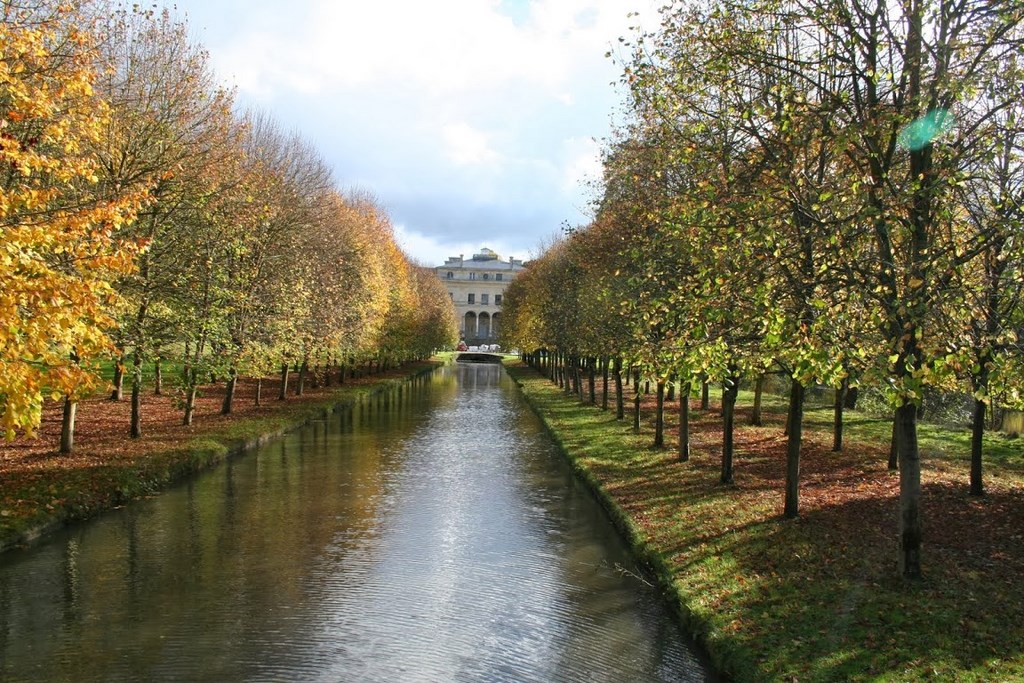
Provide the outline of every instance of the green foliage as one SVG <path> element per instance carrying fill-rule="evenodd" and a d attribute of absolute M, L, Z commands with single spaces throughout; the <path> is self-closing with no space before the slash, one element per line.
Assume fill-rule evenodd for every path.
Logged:
<path fill-rule="evenodd" d="M 908 578 L 920 575 L 921 489 L 914 409 L 936 391 L 967 391 L 985 402 L 1017 403 L 1022 392 L 1018 365 L 1022 269 L 1020 196 L 1024 181 L 1024 142 L 1019 55 L 1024 47 L 1024 14 L 1016 0 L 980 4 L 870 3 L 863 7 L 830 0 L 759 0 L 741 3 L 718 0 L 708 3 L 675 2 L 662 8 L 659 27 L 626 41 L 622 61 L 627 113 L 604 155 L 604 185 L 593 223 L 542 256 L 531 280 L 532 304 L 519 306 L 508 335 L 572 356 L 591 348 L 607 349 L 655 377 L 700 374 L 715 380 L 779 369 L 805 386 L 871 386 L 884 393 L 890 411 L 901 409 L 898 433 L 905 452 L 901 472 L 901 570 Z M 572 258 L 573 246 L 606 234 L 617 236 L 601 253 Z M 588 308 L 581 291 L 614 292 L 613 306 Z M 789 457 L 794 487 L 800 450 L 799 430 L 793 430 Z M 980 493 L 980 454 L 975 449 L 971 488 Z M 580 262 L 600 264 L 592 270 L 580 270 Z"/>

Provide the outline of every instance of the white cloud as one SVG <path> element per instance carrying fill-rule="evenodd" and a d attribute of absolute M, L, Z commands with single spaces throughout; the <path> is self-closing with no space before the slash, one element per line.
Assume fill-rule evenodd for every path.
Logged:
<path fill-rule="evenodd" d="M 572 192 L 585 185 L 599 181 L 602 177 L 601 149 L 599 144 L 592 138 L 583 139 L 571 138 L 564 142 L 567 160 L 563 168 L 562 186 L 563 192 Z"/>
<path fill-rule="evenodd" d="M 618 68 L 603 56 L 629 31 L 628 13 L 637 5 L 654 4 L 657 0 L 346 0 L 174 0 L 180 11 L 187 11 L 206 32 L 197 36 L 210 50 L 218 75 L 237 85 L 243 105 L 258 105 L 313 142 L 336 172 L 340 184 L 365 186 L 391 208 L 393 222 L 409 227 L 409 240 L 421 240 L 409 254 L 428 253 L 439 259 L 485 247 L 520 255 L 565 224 L 585 220 L 587 190 L 577 184 L 599 171 L 595 139 L 607 135 L 610 111 L 620 99 L 609 84 L 617 79 Z M 481 231 L 489 235 L 488 244 L 474 244 Z M 644 10 L 651 25 L 657 13 Z"/>
<path fill-rule="evenodd" d="M 448 159 L 458 166 L 482 165 L 495 163 L 500 159 L 500 155 L 489 146 L 488 136 L 484 133 L 465 123 L 446 124 L 441 131 L 446 147 L 446 155 Z"/>
<path fill-rule="evenodd" d="M 428 236 L 400 224 L 394 226 L 395 239 L 404 252 L 419 264 L 430 267 L 442 265 L 448 258 L 461 255 L 468 259 L 485 247 L 495 251 L 502 259 L 506 260 L 511 257 L 521 260 L 530 256 L 527 252 L 513 249 L 504 239 L 490 239 L 482 241 L 442 241 L 432 236 Z"/>
<path fill-rule="evenodd" d="M 241 88 L 262 94 L 281 87 L 307 93 L 397 83 L 440 99 L 460 93 L 494 90 L 516 81 L 528 83 L 562 100 L 573 97 L 565 86 L 626 32 L 626 14 L 637 4 L 628 0 L 535 0 L 529 3 L 526 20 L 515 21 L 497 0 L 378 0 L 374 2 L 308 0 L 288 3 L 289 20 L 284 25 L 266 12 L 254 12 L 246 35 L 219 47 L 222 62 Z"/>

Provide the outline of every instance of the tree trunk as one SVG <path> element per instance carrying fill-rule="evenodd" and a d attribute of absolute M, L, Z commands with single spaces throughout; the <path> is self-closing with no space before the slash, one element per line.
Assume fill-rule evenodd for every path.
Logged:
<path fill-rule="evenodd" d="M 285 400 L 287 396 L 287 389 L 289 380 L 290 366 L 287 361 L 281 364 L 281 379 L 278 400 Z"/>
<path fill-rule="evenodd" d="M 917 408 L 913 402 L 907 402 L 897 410 L 897 414 L 900 481 L 900 571 L 904 578 L 916 579 L 921 577 L 921 560 L 920 556 L 922 535 L 920 507 L 921 489 L 921 472 L 919 446 L 917 438 Z"/>
<path fill-rule="evenodd" d="M 805 388 L 802 383 L 794 379 L 791 383 L 789 413 L 789 435 L 787 443 L 787 461 L 784 510 L 784 518 L 791 519 L 797 517 L 799 512 L 799 497 L 800 463 L 802 432 L 802 422 L 805 394 Z"/>
<path fill-rule="evenodd" d="M 654 448 L 662 448 L 664 445 L 664 410 L 666 390 L 665 380 L 659 379 L 656 386 L 656 406 L 655 425 Z"/>
<path fill-rule="evenodd" d="M 193 421 L 197 391 L 197 385 L 198 379 L 196 371 L 190 369 L 186 371 L 187 380 L 186 382 L 187 386 L 184 410 L 183 424 L 187 426 L 191 425 Z"/>
<path fill-rule="evenodd" d="M 832 452 L 839 452 L 842 450 L 844 409 L 846 401 L 846 395 L 848 388 L 849 379 L 844 377 L 840 385 L 835 391 L 833 442 Z"/>
<path fill-rule="evenodd" d="M 783 436 L 788 438 L 790 434 L 791 426 L 790 422 L 791 414 L 787 409 L 787 414 L 784 428 L 784 432 Z M 792 391 L 792 383 L 796 381 L 790 377 L 791 386 L 790 384 L 790 396 Z"/>
<path fill-rule="evenodd" d="M 589 400 L 591 405 L 597 405 L 596 396 L 596 368 L 597 358 L 590 358 L 588 361 L 588 378 Z"/>
<path fill-rule="evenodd" d="M 574 392 L 576 395 L 581 404 L 586 402 L 586 392 L 584 376 L 585 360 L 577 357 L 574 364 Z"/>
<path fill-rule="evenodd" d="M 634 433 L 639 433 L 640 429 L 641 415 L 640 417 L 641 405 L 641 394 L 637 391 L 634 396 L 633 426 Z"/>
<path fill-rule="evenodd" d="M 115 362 L 113 380 L 113 388 L 110 396 L 110 400 L 115 401 L 120 401 L 123 399 L 124 367 L 124 355 L 120 354 Z"/>
<path fill-rule="evenodd" d="M 137 349 L 133 356 L 131 399 L 130 438 L 138 438 L 142 437 L 141 420 L 142 371 L 142 362 L 141 355 Z"/>
<path fill-rule="evenodd" d="M 256 378 L 255 397 L 255 406 L 261 406 L 261 399 L 263 378 L 261 376 Z"/>
<path fill-rule="evenodd" d="M 609 381 L 610 377 L 609 360 L 606 356 L 601 359 L 602 387 L 602 410 L 607 411 L 609 406 Z"/>
<path fill-rule="evenodd" d="M 580 358 L 574 358 L 573 367 L 573 392 L 581 403 L 585 402 L 584 384 L 583 377 L 583 365 Z"/>
<path fill-rule="evenodd" d="M 616 420 L 624 420 L 624 397 L 623 390 L 622 361 L 621 356 L 614 359 L 614 377 L 616 393 Z"/>
<path fill-rule="evenodd" d="M 681 382 L 679 389 L 679 443 L 678 452 L 680 461 L 685 462 L 689 460 L 689 405 L 691 384 L 691 380 L 688 378 Z"/>
<path fill-rule="evenodd" d="M 975 397 L 973 411 L 971 448 L 970 483 L 970 494 L 974 496 L 980 496 L 984 495 L 982 472 L 983 439 L 986 413 L 986 404 L 984 400 Z"/>
<path fill-rule="evenodd" d="M 723 403 L 723 444 L 722 465 L 720 483 L 725 484 L 733 484 L 734 426 L 734 414 L 735 404 L 739 389 L 739 377 L 736 369 L 731 369 L 723 385 L 722 399 Z"/>
<path fill-rule="evenodd" d="M 295 390 L 295 395 L 300 396 L 304 395 L 305 383 L 309 370 L 308 361 L 304 360 L 299 367 L 297 384 Z"/>
<path fill-rule="evenodd" d="M 763 424 L 762 417 L 762 399 L 763 389 L 766 377 L 765 373 L 760 373 L 757 378 L 755 385 L 753 406 L 750 423 L 755 426 L 760 426 Z"/>
<path fill-rule="evenodd" d="M 155 361 L 154 368 L 154 395 L 158 396 L 162 395 L 162 359 L 158 356 Z"/>
<path fill-rule="evenodd" d="M 700 406 L 701 410 L 706 411 L 708 410 L 710 405 L 709 398 L 709 383 L 707 379 L 704 379 L 702 383 L 701 396 L 701 402 Z"/>
<path fill-rule="evenodd" d="M 900 544 L 899 567 L 904 580 L 921 578 L 921 470 L 919 446 L 917 436 L 917 420 L 923 416 L 923 402 L 918 405 L 905 399 L 897 411 L 897 434 L 900 481 Z M 934 226 L 933 208 L 940 183 L 936 175 L 932 157 L 932 142 L 909 150 L 909 178 L 911 182 L 909 202 L 908 274 L 912 281 L 927 282 L 927 265 L 935 256 L 929 251 L 930 234 Z M 921 81 L 926 68 L 926 50 L 923 44 L 923 20 L 926 2 L 919 0 L 907 3 L 908 15 L 904 60 L 907 88 L 906 105 L 909 111 L 919 110 L 922 115 L 927 104 Z M 897 362 L 901 375 L 899 379 L 905 381 L 923 368 L 923 355 L 917 330 L 926 320 L 927 306 L 923 299 L 924 286 L 907 291 L 905 304 L 906 318 L 901 314 L 900 358 Z"/>
<path fill-rule="evenodd" d="M 193 420 L 195 405 L 196 394 L 197 392 L 196 387 L 190 386 L 186 392 L 186 397 L 183 421 L 183 425 L 188 426 L 192 424 Z"/>
<path fill-rule="evenodd" d="M 984 496 L 985 488 L 981 475 L 981 461 L 985 432 L 985 399 L 975 397 L 974 402 L 974 413 L 971 423 L 971 496 Z M 988 365 L 989 359 L 987 354 L 983 354 L 979 365 L 980 369 L 973 383 L 976 396 L 988 394 Z"/>
<path fill-rule="evenodd" d="M 233 407 L 233 401 L 236 389 L 238 376 L 236 368 L 230 367 L 224 397 L 222 404 L 221 411 L 222 416 L 231 414 Z"/>
<path fill-rule="evenodd" d="M 856 387 L 849 387 L 846 393 L 844 403 L 845 409 L 852 410 L 856 409 L 856 405 L 859 393 L 859 389 Z"/>
<path fill-rule="evenodd" d="M 73 452 L 74 442 L 74 436 L 77 407 L 77 402 L 72 400 L 69 396 L 65 396 L 63 409 L 61 435 L 59 453 L 64 454 L 69 454 Z"/>
<path fill-rule="evenodd" d="M 672 380 L 667 386 L 666 401 L 670 403 L 675 401 L 676 382 Z"/>

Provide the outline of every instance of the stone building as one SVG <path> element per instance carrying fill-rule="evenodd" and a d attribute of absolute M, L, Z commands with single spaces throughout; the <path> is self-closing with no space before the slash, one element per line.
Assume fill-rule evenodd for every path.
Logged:
<path fill-rule="evenodd" d="M 435 268 L 438 277 L 444 282 L 455 305 L 460 324 L 460 338 L 468 345 L 496 343 L 500 329 L 502 300 L 505 288 L 524 267 L 523 262 L 512 258 L 503 261 L 493 250 L 483 248 L 480 253 L 473 255 L 471 259 L 465 259 L 463 255 L 448 258 L 444 264 Z"/>

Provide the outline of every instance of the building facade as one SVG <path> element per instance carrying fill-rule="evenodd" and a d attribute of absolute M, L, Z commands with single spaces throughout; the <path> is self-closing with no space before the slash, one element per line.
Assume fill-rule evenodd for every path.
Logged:
<path fill-rule="evenodd" d="M 444 264 L 434 269 L 438 277 L 444 282 L 455 305 L 460 324 L 460 339 L 469 345 L 496 343 L 501 327 L 501 308 L 505 288 L 524 267 L 523 262 L 512 258 L 503 261 L 493 250 L 485 248 L 467 260 L 462 255 L 448 258 Z"/>

